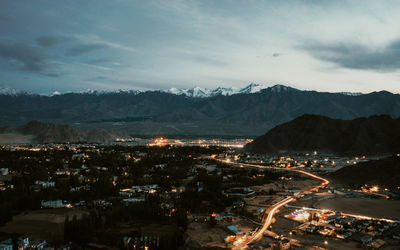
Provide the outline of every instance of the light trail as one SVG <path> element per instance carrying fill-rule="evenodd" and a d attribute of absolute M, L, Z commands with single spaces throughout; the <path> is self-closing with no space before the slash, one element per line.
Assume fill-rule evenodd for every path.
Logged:
<path fill-rule="evenodd" d="M 252 164 L 232 162 L 227 160 L 217 159 L 214 157 L 209 157 L 215 160 L 217 160 L 226 164 L 235 165 L 241 167 L 245 166 L 248 167 L 265 168 L 283 170 L 290 171 L 294 171 L 308 176 L 315 179 L 322 181 L 322 183 L 310 189 L 297 194 L 291 197 L 288 197 L 271 206 L 271 209 L 265 211 L 264 218 L 266 214 L 268 216 L 264 219 L 263 217 L 263 227 L 259 229 L 256 233 L 239 243 L 234 249 L 241 249 L 247 247 L 247 245 L 261 238 L 263 234 L 268 228 L 271 224 L 274 215 L 280 207 L 284 206 L 289 203 L 295 201 L 296 199 L 295 197 L 301 196 L 305 194 L 310 193 L 319 189 L 329 184 L 329 180 L 323 178 L 314 174 L 302 170 L 291 168 L 278 168 L 269 166 L 265 166 Z"/>

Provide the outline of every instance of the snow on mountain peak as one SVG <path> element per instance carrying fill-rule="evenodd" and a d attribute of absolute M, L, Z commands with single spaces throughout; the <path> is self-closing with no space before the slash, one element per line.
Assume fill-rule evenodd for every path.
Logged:
<path fill-rule="evenodd" d="M 269 87 L 264 85 L 253 83 L 252 83 L 247 86 L 241 89 L 240 90 L 239 92 L 243 94 L 254 93 L 260 92 L 263 89 L 265 89 Z"/>
<path fill-rule="evenodd" d="M 184 95 L 188 97 L 204 98 L 222 95 L 223 96 L 229 96 L 237 94 L 247 94 L 258 93 L 264 90 L 271 91 L 277 93 L 285 91 L 292 90 L 293 88 L 282 85 L 274 85 L 272 87 L 260 84 L 252 83 L 242 88 L 230 87 L 218 87 L 214 89 L 204 88 L 196 86 L 196 87 L 186 89 L 172 88 L 165 90 L 157 90 L 159 91 L 168 93 L 176 95 Z M 90 89 L 75 92 L 71 91 L 64 92 L 64 93 L 89 94 L 99 95 L 117 93 L 121 93 L 138 94 L 144 92 L 139 90 L 123 90 L 121 89 L 114 91 L 96 90 Z M 23 91 L 8 87 L 0 87 L 0 95 L 11 95 L 15 96 L 28 93 Z M 39 94 L 46 96 L 55 96 L 62 95 L 64 94 L 58 91 L 55 91 L 50 94 Z"/>
<path fill-rule="evenodd" d="M 219 87 L 212 89 L 197 87 L 186 89 L 171 88 L 163 92 L 165 92 L 177 95 L 185 95 L 189 97 L 194 97 L 201 98 L 217 96 L 219 95 L 228 96 L 236 94 L 246 94 L 257 93 L 264 89 L 269 89 L 274 92 L 279 92 L 286 91 L 293 88 L 281 85 L 276 85 L 272 87 L 260 84 L 252 83 L 243 88 L 236 88 L 230 87 L 232 88 Z"/>
<path fill-rule="evenodd" d="M 13 88 L 9 87 L 0 86 L 0 95 L 10 95 L 14 96 L 22 94 L 26 94 L 26 92 Z"/>

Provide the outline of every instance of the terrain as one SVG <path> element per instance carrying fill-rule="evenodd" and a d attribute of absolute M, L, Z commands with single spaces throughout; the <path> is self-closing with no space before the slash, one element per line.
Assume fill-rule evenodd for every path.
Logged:
<path fill-rule="evenodd" d="M 330 175 L 329 178 L 340 184 L 351 185 L 356 185 L 360 186 L 365 184 L 385 186 L 397 189 L 399 185 L 400 175 L 400 157 L 396 155 L 378 160 L 371 160 L 366 162 L 362 162 L 357 164 L 348 166 L 340 169 Z"/>
<path fill-rule="evenodd" d="M 99 92 L 93 91 L 78 93 L 70 93 L 48 96 L 15 92 L 7 92 L 0 95 L 0 126 L 21 125 L 33 120 L 62 123 L 82 128 L 100 127 L 122 131 L 132 135 L 195 135 L 202 136 L 206 135 L 227 136 L 259 136 L 277 125 L 284 123 L 304 114 L 314 114 L 327 116 L 337 119 L 351 119 L 373 115 L 386 114 L 392 117 L 400 117 L 400 95 L 383 91 L 366 94 L 328 93 L 312 91 L 305 91 L 281 85 L 265 88 L 254 85 L 250 85 L 238 91 L 220 88 L 213 91 L 207 91 L 199 89 L 184 90 L 152 91 L 141 92 L 135 91 Z"/>
<path fill-rule="evenodd" d="M 39 143 L 76 142 L 99 143 L 105 143 L 115 141 L 116 137 L 121 134 L 114 132 L 99 128 L 86 130 L 79 129 L 71 127 L 71 126 L 54 123 L 45 123 L 38 121 L 33 121 L 21 126 L 11 126 L 0 128 L 0 143 L 4 144 L 15 143 Z"/>
<path fill-rule="evenodd" d="M 245 146 L 245 150 L 254 153 L 274 153 L 297 152 L 307 152 L 316 150 L 320 152 L 331 153 L 339 155 L 365 155 L 390 154 L 400 152 L 400 118 L 394 119 L 386 115 L 373 116 L 366 118 L 359 118 L 351 120 L 346 120 L 332 119 L 324 116 L 316 115 L 303 115 L 291 121 L 278 126 L 272 129 Z"/>

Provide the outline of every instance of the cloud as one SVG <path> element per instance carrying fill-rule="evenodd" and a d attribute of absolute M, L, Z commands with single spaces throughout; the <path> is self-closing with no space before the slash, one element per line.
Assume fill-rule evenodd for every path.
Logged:
<path fill-rule="evenodd" d="M 39 36 L 41 37 L 37 37 L 36 40 L 39 45 L 43 47 L 51 47 L 60 43 L 66 40 L 65 39 L 65 38 L 56 37 L 52 36 Z"/>
<path fill-rule="evenodd" d="M 271 55 L 274 57 L 278 57 L 282 54 L 279 53 L 276 53 L 276 52 Z"/>
<path fill-rule="evenodd" d="M 55 73 L 48 73 L 47 76 L 51 77 L 55 77 L 56 78 L 60 76 L 59 74 Z"/>
<path fill-rule="evenodd" d="M 228 64 L 228 63 L 222 60 L 216 55 L 204 55 L 201 53 L 196 53 L 189 51 L 184 51 L 182 52 L 177 52 L 177 56 L 179 59 L 179 57 L 183 59 L 184 60 L 189 60 L 198 63 L 202 64 L 206 64 L 216 66 L 224 66 Z"/>
<path fill-rule="evenodd" d="M 0 14 L 0 22 L 3 21 L 10 21 L 11 19 L 11 17 L 9 16 L 3 15 L 5 14 Z"/>
<path fill-rule="evenodd" d="M 18 66 L 22 69 L 27 71 L 36 72 L 40 72 L 44 71 L 47 67 L 47 60 L 46 56 L 37 49 L 33 47 L 27 45 L 21 44 L 8 44 L 0 43 L 0 57 L 6 60 L 10 63 Z"/>
<path fill-rule="evenodd" d="M 123 50 L 130 52 L 134 52 L 136 51 L 135 48 L 118 43 L 114 42 L 111 42 L 107 40 L 105 40 L 96 35 L 82 35 L 78 34 L 73 36 L 79 40 L 84 42 L 97 44 L 105 46 L 111 48 Z"/>
<path fill-rule="evenodd" d="M 110 62 L 110 60 L 105 58 L 101 58 L 99 59 L 95 59 L 86 61 L 87 64 L 102 65 L 102 64 Z"/>
<path fill-rule="evenodd" d="M 108 47 L 102 44 L 84 44 L 82 45 L 77 45 L 67 50 L 67 55 L 70 56 L 77 56 L 88 53 L 92 51 L 106 48 Z"/>
<path fill-rule="evenodd" d="M 315 58 L 333 63 L 345 68 L 366 70 L 389 71 L 400 70 L 400 40 L 394 40 L 386 46 L 379 48 L 371 48 L 363 45 L 357 44 L 336 43 L 334 44 L 323 44 L 313 43 L 300 47 L 310 53 Z"/>

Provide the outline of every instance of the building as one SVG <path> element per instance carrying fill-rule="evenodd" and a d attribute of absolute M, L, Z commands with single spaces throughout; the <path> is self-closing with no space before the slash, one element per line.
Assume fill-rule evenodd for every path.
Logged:
<path fill-rule="evenodd" d="M 172 186 L 171 192 L 178 193 L 186 192 L 184 191 L 186 190 L 185 186 Z"/>
<path fill-rule="evenodd" d="M 37 185 L 39 185 L 43 188 L 48 188 L 55 187 L 55 182 L 53 181 L 35 181 L 36 186 Z"/>
<path fill-rule="evenodd" d="M 0 174 L 3 175 L 8 175 L 9 173 L 9 169 L 7 168 L 0 168 Z"/>
<path fill-rule="evenodd" d="M 43 201 L 41 202 L 41 206 L 44 208 L 61 208 L 69 206 L 67 205 L 69 204 L 64 204 L 62 200 L 51 200 L 49 201 Z"/>
<path fill-rule="evenodd" d="M 125 206 L 128 206 L 129 204 L 136 203 L 140 203 L 145 201 L 145 198 L 125 198 L 127 199 L 123 199 L 122 202 Z"/>
<path fill-rule="evenodd" d="M 13 247 L 12 240 L 10 237 L 10 239 L 2 241 L 1 243 L 0 241 L 0 250 L 13 250 Z"/>
<path fill-rule="evenodd" d="M 22 249 L 26 249 L 30 248 L 30 244 L 29 244 L 30 242 L 28 237 L 20 237 L 22 238 L 18 238 L 18 248 L 19 250 Z"/>
<path fill-rule="evenodd" d="M 45 248 L 47 244 L 46 240 L 32 240 L 30 244 L 30 247 L 37 250 L 43 250 Z"/>
<path fill-rule="evenodd" d="M 226 226 L 226 228 L 228 232 L 234 234 L 232 235 L 240 236 L 238 235 L 243 235 L 243 232 L 235 226 L 233 225 L 230 225 Z"/>
<path fill-rule="evenodd" d="M 280 239 L 279 244 L 280 248 L 278 249 L 290 249 L 291 245 L 290 240 L 286 238 L 281 240 Z"/>

